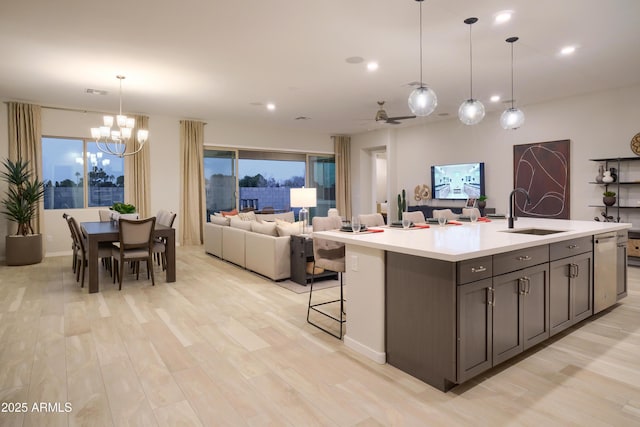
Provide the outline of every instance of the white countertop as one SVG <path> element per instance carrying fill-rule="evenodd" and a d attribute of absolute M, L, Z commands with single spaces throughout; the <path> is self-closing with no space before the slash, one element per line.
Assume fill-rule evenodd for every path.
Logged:
<path fill-rule="evenodd" d="M 464 222 L 460 225 L 450 225 L 442 226 L 431 224 L 429 229 L 404 229 L 392 227 L 372 227 L 383 228 L 385 232 L 375 233 L 357 233 L 334 231 L 314 232 L 313 236 L 350 244 L 453 262 L 485 256 L 597 234 L 632 228 L 630 223 L 610 223 L 590 221 L 520 218 L 515 222 L 514 229 L 536 228 L 563 231 L 559 233 L 540 236 L 508 232 L 507 219 L 492 219 L 489 223 L 481 222 L 474 223 Z"/>

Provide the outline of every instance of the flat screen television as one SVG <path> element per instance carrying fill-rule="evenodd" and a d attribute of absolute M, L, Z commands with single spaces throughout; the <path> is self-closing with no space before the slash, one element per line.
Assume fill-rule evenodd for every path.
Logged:
<path fill-rule="evenodd" d="M 432 196 L 434 199 L 455 200 L 466 200 L 470 198 L 477 198 L 485 193 L 484 166 L 483 162 L 442 165 L 435 165 L 431 167 Z"/>

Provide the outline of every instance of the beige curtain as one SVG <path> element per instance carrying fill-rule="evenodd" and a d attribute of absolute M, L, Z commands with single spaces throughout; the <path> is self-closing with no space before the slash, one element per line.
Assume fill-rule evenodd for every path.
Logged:
<path fill-rule="evenodd" d="M 41 130 L 41 107 L 37 105 L 9 102 L 8 105 L 8 127 L 9 159 L 15 162 L 18 158 L 29 162 L 29 168 L 33 175 L 40 180 L 43 180 L 42 169 Z M 43 229 L 43 223 L 44 203 L 42 200 L 39 205 L 37 218 L 33 225 L 34 233 L 42 233 Z"/>
<path fill-rule="evenodd" d="M 152 216 L 150 198 L 150 142 L 148 139 L 141 151 L 136 154 L 125 157 L 125 203 L 129 203 L 135 206 L 141 218 L 146 218 Z M 149 129 L 149 116 L 135 115 L 136 124 L 136 128 Z M 133 131 L 133 135 L 128 144 L 130 145 L 129 150 L 138 149 L 137 131 Z"/>
<path fill-rule="evenodd" d="M 180 125 L 180 169 L 182 185 L 182 191 L 180 203 L 180 226 L 181 234 L 180 241 L 181 245 L 198 245 L 203 243 L 204 178 L 203 166 L 204 146 L 204 122 L 181 120 Z"/>
<path fill-rule="evenodd" d="M 350 136 L 332 136 L 334 144 L 336 179 L 336 207 L 340 215 L 348 220 L 351 220 L 352 212 L 351 184 L 350 163 Z"/>

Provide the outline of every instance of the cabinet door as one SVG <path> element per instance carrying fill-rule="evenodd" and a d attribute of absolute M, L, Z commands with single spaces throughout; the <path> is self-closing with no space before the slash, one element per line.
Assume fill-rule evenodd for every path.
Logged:
<path fill-rule="evenodd" d="M 493 365 L 496 365 L 514 356 L 523 351 L 522 318 L 523 311 L 520 306 L 522 301 L 520 297 L 521 284 L 524 270 L 516 272 L 493 277 L 494 298 L 493 301 L 493 344 L 492 348 L 493 354 Z"/>
<path fill-rule="evenodd" d="M 525 350 L 543 341 L 549 337 L 549 293 L 548 264 L 541 265 L 529 268 L 523 271 L 523 284 L 522 295 L 523 303 L 520 305 L 523 310 L 523 324 L 524 346 Z"/>
<path fill-rule="evenodd" d="M 564 259 L 550 262 L 550 305 L 549 310 L 550 316 L 550 334 L 553 335 L 569 327 L 572 323 L 571 290 L 571 278 L 573 270 L 572 264 L 569 259 Z"/>
<path fill-rule="evenodd" d="M 592 303 L 593 299 L 592 270 L 592 253 L 586 253 L 573 257 L 572 261 L 574 265 L 575 274 L 572 280 L 572 304 L 572 316 L 573 320 L 572 325 L 589 317 L 593 314 L 593 307 Z"/>
<path fill-rule="evenodd" d="M 493 296 L 492 289 L 492 279 L 490 278 L 457 287 L 458 313 L 458 336 L 457 343 L 458 347 L 457 382 L 461 383 L 492 367 L 492 314 L 491 309 Z"/>

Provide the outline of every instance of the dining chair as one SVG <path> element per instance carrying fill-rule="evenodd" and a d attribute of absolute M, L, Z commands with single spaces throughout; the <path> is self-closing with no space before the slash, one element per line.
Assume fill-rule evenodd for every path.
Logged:
<path fill-rule="evenodd" d="M 76 269 L 79 267 L 78 254 L 81 249 L 76 239 L 74 230 L 70 221 L 69 220 L 70 216 L 66 213 L 63 213 L 63 217 L 69 228 L 70 232 L 70 236 L 72 240 L 72 249 L 73 253 L 72 262 L 72 268 L 74 273 L 76 273 Z"/>
<path fill-rule="evenodd" d="M 378 213 L 374 213 L 370 214 L 362 214 L 358 215 L 361 224 L 365 225 L 367 227 L 384 226 L 385 222 L 382 214 Z"/>
<path fill-rule="evenodd" d="M 402 219 L 409 219 L 410 222 L 414 224 L 419 223 L 425 223 L 426 221 L 424 214 L 422 211 L 413 211 L 409 212 L 403 212 L 402 215 Z"/>
<path fill-rule="evenodd" d="M 464 216 L 468 216 L 470 217 L 472 213 L 475 213 L 476 217 L 476 219 L 481 217 L 481 214 L 479 209 L 474 207 L 475 208 L 463 208 L 462 211 L 462 215 Z"/>
<path fill-rule="evenodd" d="M 454 220 L 458 219 L 458 215 L 454 214 L 451 209 L 439 209 L 441 210 L 434 209 L 433 212 L 433 217 L 436 218 L 444 217 L 448 220 Z"/>
<path fill-rule="evenodd" d="M 146 219 L 138 220 L 119 219 L 119 247 L 112 248 L 112 254 L 114 261 L 114 268 L 119 281 L 119 290 L 122 290 L 122 284 L 125 262 L 133 262 L 146 261 L 148 279 L 150 275 L 153 287 L 155 283 L 152 258 L 154 242 L 153 233 L 155 227 L 156 217 L 151 217 Z M 136 279 L 139 279 L 139 262 L 136 268 Z"/>
<path fill-rule="evenodd" d="M 340 279 L 340 298 L 332 300 L 314 303 L 312 300 L 314 281 L 314 274 L 311 278 L 308 307 L 307 316 L 307 322 L 321 330 L 339 339 L 342 339 L 343 333 L 343 326 L 346 321 L 345 315 L 343 285 L 343 274 L 346 270 L 345 263 L 345 244 L 320 238 L 313 236 L 313 248 L 314 258 L 312 271 L 315 271 L 316 267 L 339 273 Z M 312 219 L 312 224 L 314 232 L 340 229 L 342 225 L 342 220 L 339 216 L 319 217 L 317 216 Z M 339 323 L 341 331 L 337 334 L 321 325 L 310 320 L 310 314 L 311 310 L 321 314 Z M 333 303 L 339 303 L 339 317 L 319 309 L 320 306 L 324 306 Z"/>
<path fill-rule="evenodd" d="M 67 215 L 66 219 L 70 229 L 74 243 L 77 249 L 75 265 L 76 281 L 81 281 L 81 287 L 84 287 L 84 283 L 85 271 L 87 266 L 88 252 L 87 242 L 83 235 L 77 222 L 72 216 Z M 107 245 L 100 245 L 98 248 L 98 257 L 105 260 L 105 264 L 108 270 L 111 270 L 111 260 L 112 248 L 110 244 Z M 79 254 L 80 258 L 77 258 L 77 254 Z"/>
<path fill-rule="evenodd" d="M 102 209 L 98 211 L 99 215 L 100 222 L 107 222 L 111 220 L 111 216 L 112 212 L 111 210 Z"/>
<path fill-rule="evenodd" d="M 162 264 L 162 271 L 166 270 L 166 238 L 158 237 L 154 239 L 153 253 L 154 257 L 158 263 L 158 265 Z M 156 223 L 172 228 L 177 214 L 166 210 L 160 210 L 156 217 Z"/>

